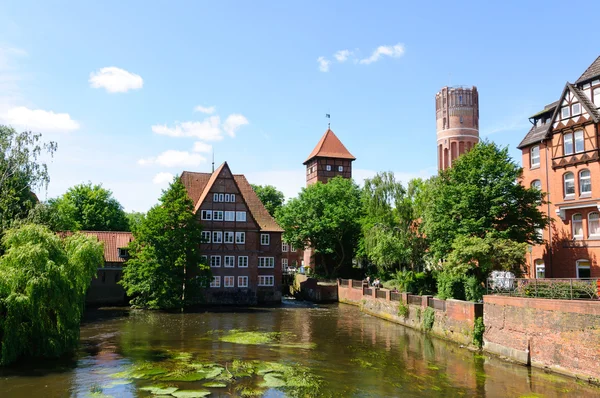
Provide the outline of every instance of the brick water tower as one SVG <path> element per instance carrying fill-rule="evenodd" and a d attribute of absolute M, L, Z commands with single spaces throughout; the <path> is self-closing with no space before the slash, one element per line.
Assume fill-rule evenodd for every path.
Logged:
<path fill-rule="evenodd" d="M 478 92 L 475 86 L 471 87 L 456 86 L 452 87 L 444 87 L 436 95 L 436 123 L 438 158 L 438 170 L 444 170 L 452 166 L 453 162 L 461 155 L 469 150 L 479 142 L 479 113 Z"/>

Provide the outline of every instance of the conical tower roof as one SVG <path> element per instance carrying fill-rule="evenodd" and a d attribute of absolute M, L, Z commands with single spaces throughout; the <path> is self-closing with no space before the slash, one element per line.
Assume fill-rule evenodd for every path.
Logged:
<path fill-rule="evenodd" d="M 322 137 L 307 159 L 304 163 L 305 165 L 314 158 L 317 157 L 322 157 L 340 159 L 348 159 L 352 161 L 357 159 L 350 153 L 331 129 L 328 129 Z"/>

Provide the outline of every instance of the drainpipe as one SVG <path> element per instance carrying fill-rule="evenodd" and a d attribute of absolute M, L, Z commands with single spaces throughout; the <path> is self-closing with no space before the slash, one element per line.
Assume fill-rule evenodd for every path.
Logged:
<path fill-rule="evenodd" d="M 546 176 L 547 196 L 547 214 L 550 218 L 550 209 L 551 205 L 550 201 L 551 191 L 550 193 L 549 175 L 548 164 L 549 158 L 549 154 L 548 145 L 545 145 L 545 152 L 546 153 L 545 160 L 545 165 L 546 169 L 545 172 Z M 549 235 L 549 252 L 548 250 L 549 255 L 550 269 L 549 276 L 552 276 L 553 266 L 552 268 L 553 262 L 553 256 L 552 235 L 552 231 L 551 229 L 552 225 L 548 225 Z M 541 139 L 540 144 L 544 141 Z"/>

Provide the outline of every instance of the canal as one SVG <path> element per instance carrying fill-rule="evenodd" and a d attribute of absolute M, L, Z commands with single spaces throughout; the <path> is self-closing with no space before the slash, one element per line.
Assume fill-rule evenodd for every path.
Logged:
<path fill-rule="evenodd" d="M 273 397 L 296 396 L 353 397 L 511 397 L 600 396 L 600 390 L 580 381 L 513 364 L 468 351 L 452 343 L 432 338 L 410 329 L 363 314 L 356 307 L 340 304 L 309 306 L 287 300 L 281 307 L 174 314 L 118 309 L 89 310 L 81 329 L 81 346 L 76 358 L 64 361 L 26 363 L 12 369 L 0 371 L 0 397 L 141 397 L 152 396 L 191 397 L 258 396 Z"/>

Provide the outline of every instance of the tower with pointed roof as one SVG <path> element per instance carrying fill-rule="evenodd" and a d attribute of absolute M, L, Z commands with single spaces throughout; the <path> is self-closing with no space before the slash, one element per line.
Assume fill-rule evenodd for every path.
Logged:
<path fill-rule="evenodd" d="M 303 164 L 306 166 L 306 182 L 308 186 L 318 181 L 325 183 L 337 176 L 341 176 L 345 178 L 352 178 L 352 162 L 356 159 L 346 148 L 332 130 L 328 128 L 316 146 Z"/>

